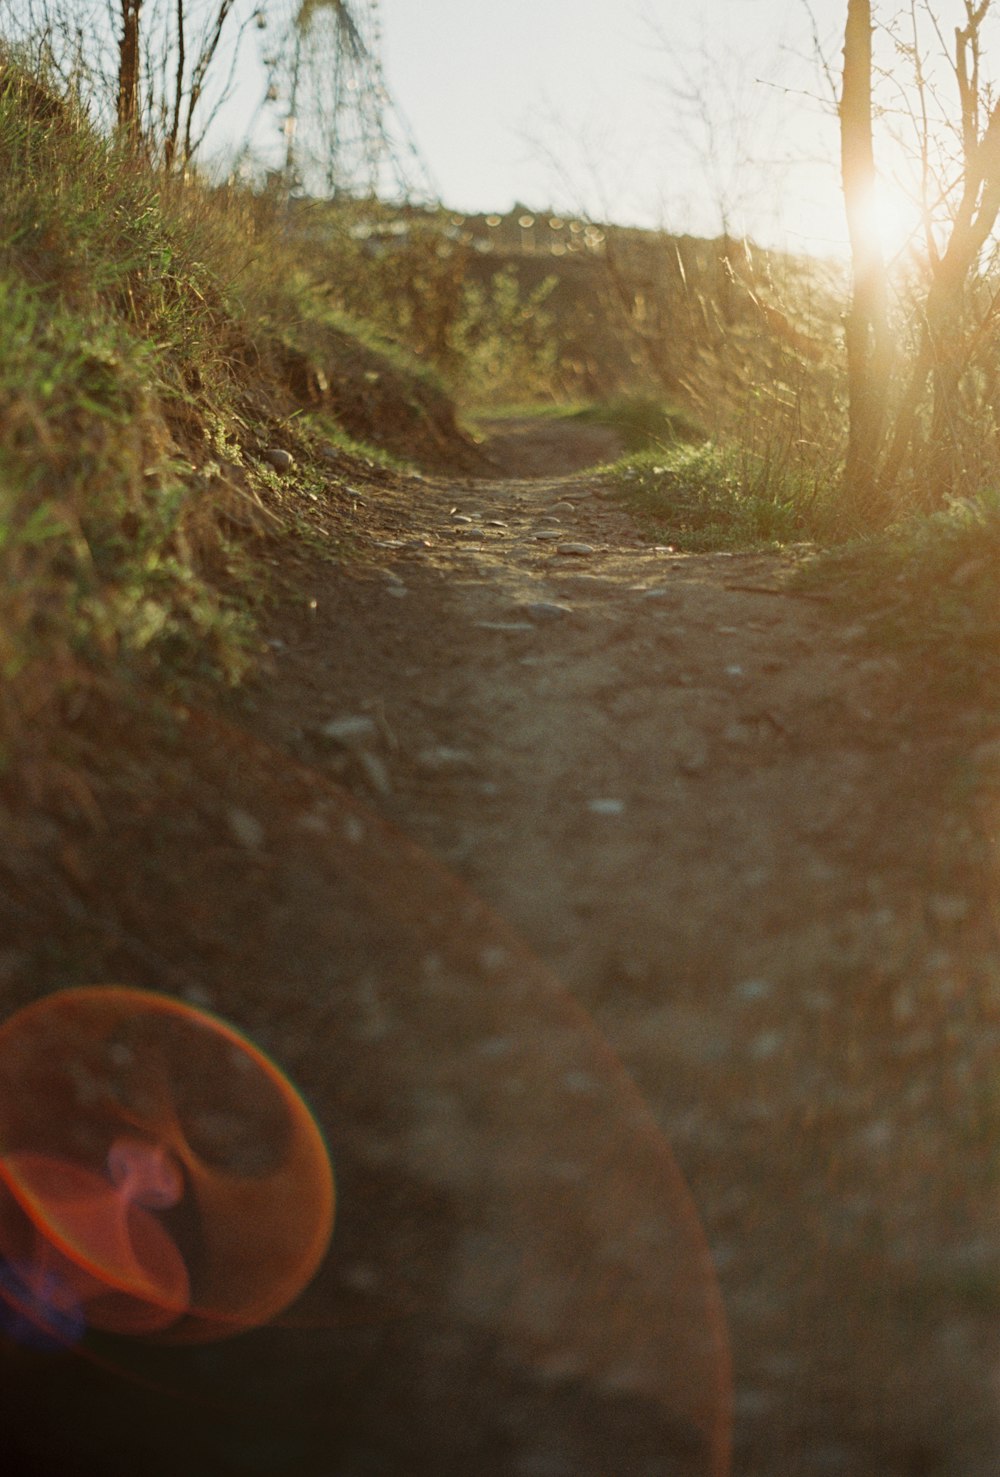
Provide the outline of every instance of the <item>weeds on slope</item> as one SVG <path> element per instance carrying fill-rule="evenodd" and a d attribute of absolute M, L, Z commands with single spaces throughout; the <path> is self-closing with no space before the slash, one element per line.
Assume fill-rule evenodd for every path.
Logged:
<path fill-rule="evenodd" d="M 0 51 L 0 754 L 29 740 L 37 751 L 76 689 L 98 680 L 154 679 L 162 690 L 200 675 L 225 684 L 238 680 L 253 657 L 252 608 L 261 593 L 264 563 L 252 553 L 255 539 L 283 537 L 297 527 L 295 497 L 265 459 L 271 446 L 297 452 L 324 437 L 349 456 L 369 427 L 384 428 L 390 443 L 447 448 L 453 425 L 447 401 L 431 377 L 357 332 L 319 298 L 266 199 L 166 180 L 87 121 L 64 96 Z"/>
<path fill-rule="evenodd" d="M 826 592 L 835 610 L 865 623 L 873 642 L 904 659 L 916 680 L 950 702 L 974 701 L 995 708 L 1000 701 L 1000 602 L 997 584 L 1000 567 L 1000 491 L 988 490 L 976 497 L 951 500 L 942 510 L 913 515 L 881 532 L 849 541 L 821 553 L 803 567 L 798 577 L 805 588 Z"/>
<path fill-rule="evenodd" d="M 804 470 L 777 469 L 764 457 L 741 445 L 695 444 L 680 442 L 626 457 L 610 469 L 611 478 L 621 498 L 651 535 L 682 550 L 757 550 L 828 537 L 835 522 L 829 484 Z"/>
<path fill-rule="evenodd" d="M 223 399 L 228 347 L 219 327 L 226 317 L 216 282 L 158 196 L 152 180 L 55 98 L 48 98 L 40 84 L 5 63 L 0 74 L 0 624 L 2 635 L 4 738 L 33 723 L 89 668 L 176 660 L 183 652 L 232 677 L 243 663 L 244 623 L 234 603 L 223 596 L 209 569 L 228 554 L 222 523 L 204 517 L 184 429 L 201 420 L 193 405 L 197 393 Z"/>

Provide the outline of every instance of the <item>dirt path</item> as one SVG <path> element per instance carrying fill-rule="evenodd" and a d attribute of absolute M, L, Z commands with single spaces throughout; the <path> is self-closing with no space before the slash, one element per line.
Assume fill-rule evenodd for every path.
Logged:
<path fill-rule="evenodd" d="M 49 838 L 61 858 L 63 911 L 76 909 L 75 967 L 183 992 L 235 1017 L 302 1082 L 331 1139 L 342 1195 L 335 1255 L 306 1308 L 322 1327 L 304 1354 L 289 1330 L 257 1334 L 170 1377 L 254 1390 L 254 1420 L 241 1404 L 221 1440 L 186 1427 L 195 1472 L 480 1473 L 517 1477 L 724 1472 L 728 1461 L 728 1363 L 712 1268 L 718 1279 L 732 1351 L 734 1472 L 756 1476 L 994 1473 L 1000 1444 L 997 1404 L 996 1058 L 1000 1001 L 990 840 L 1000 754 L 975 710 L 934 718 L 864 634 L 789 587 L 790 559 L 678 554 L 643 540 L 595 475 L 557 475 L 560 431 L 509 428 L 492 452 L 522 477 L 339 491 L 351 552 L 341 569 L 307 564 L 269 633 L 273 662 L 233 727 L 191 718 L 156 765 L 155 816 L 136 803 L 141 781 L 94 761 L 93 795 L 107 824 Z M 39 962 L 23 948 L 8 965 L 9 993 L 38 991 Z M 607 433 L 587 427 L 570 449 L 571 466 L 609 452 Z M 22 920 L 41 895 L 30 876 L 20 890 Z M 688 1183 L 711 1261 L 668 1146 Z"/>

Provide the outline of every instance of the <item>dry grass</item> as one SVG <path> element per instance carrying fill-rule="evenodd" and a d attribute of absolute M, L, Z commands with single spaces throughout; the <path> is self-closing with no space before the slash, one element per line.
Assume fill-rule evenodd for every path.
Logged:
<path fill-rule="evenodd" d="M 9 59 L 0 61 L 0 580 L 0 747 L 38 749 L 81 683 L 147 681 L 168 692 L 194 676 L 237 682 L 253 657 L 252 604 L 261 594 L 262 562 L 253 557 L 254 542 L 293 535 L 299 517 L 294 498 L 262 457 L 272 445 L 295 453 L 303 475 L 320 436 L 332 432 L 347 457 L 365 436 L 429 459 L 463 453 L 447 400 L 426 375 L 352 330 L 319 295 L 272 199 L 168 181 L 101 134 L 56 91 Z"/>

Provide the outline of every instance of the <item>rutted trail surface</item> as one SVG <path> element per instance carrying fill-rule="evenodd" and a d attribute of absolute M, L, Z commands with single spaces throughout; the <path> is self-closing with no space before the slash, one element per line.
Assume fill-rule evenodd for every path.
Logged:
<path fill-rule="evenodd" d="M 972 823 L 957 800 L 951 763 L 958 745 L 996 762 L 974 713 L 941 728 L 902 687 L 897 662 L 867 650 L 865 630 L 788 587 L 794 560 L 752 556 L 681 555 L 645 540 L 595 477 L 426 484 L 375 530 L 367 583 L 327 593 L 288 638 L 265 706 L 270 733 L 315 761 L 328 719 L 365 714 L 377 720 L 363 751 L 325 752 L 350 782 L 384 792 L 376 803 L 507 918 L 588 1010 L 651 1104 L 693 1189 L 720 1272 L 735 1352 L 737 1470 L 756 1473 L 990 1471 L 1000 1446 L 993 1388 L 996 1342 L 993 1315 L 958 1290 L 996 1264 L 992 1201 L 964 1149 L 974 1102 L 956 1111 L 957 1083 L 983 1083 L 993 1072 L 999 1002 Z M 373 618 L 363 654 L 344 645 L 342 600 L 360 601 Z M 553 429 L 543 432 L 541 467 L 551 466 Z M 515 466 L 532 468 L 522 441 Z"/>
<path fill-rule="evenodd" d="M 109 978 L 171 990 L 237 1020 L 303 1087 L 329 1137 L 341 1192 L 333 1253 L 291 1328 L 269 1329 L 212 1350 L 139 1358 L 113 1457 L 72 1470 L 102 1472 L 190 1473 L 528 1477 L 713 1477 L 727 1469 L 730 1367 L 716 1281 L 732 1351 L 734 1472 L 762 1477 L 994 1473 L 1000 1441 L 997 1405 L 996 1057 L 1000 1028 L 992 843 L 1000 752 L 975 710 L 934 716 L 864 633 L 788 585 L 794 558 L 680 554 L 647 541 L 587 467 L 615 450 L 600 427 L 508 426 L 490 447 L 505 472 L 477 480 L 391 479 L 331 486 L 331 534 L 349 547 L 344 561 L 297 564 L 267 634 L 273 658 L 234 719 L 179 716 L 171 739 L 150 753 L 144 731 L 116 734 L 112 758 L 93 716 L 88 796 L 43 826 L 12 816 L 0 975 L 10 1004 L 60 984 Z M 58 1375 L 93 1432 L 114 1424 L 122 1389 L 100 1367 Z M 17 1438 L 43 1471 L 65 1453 L 51 1424 L 23 1421 Z M 25 1412 L 39 1399 L 35 1367 L 4 1371 Z M 43 922 L 56 943 L 34 946 Z"/>

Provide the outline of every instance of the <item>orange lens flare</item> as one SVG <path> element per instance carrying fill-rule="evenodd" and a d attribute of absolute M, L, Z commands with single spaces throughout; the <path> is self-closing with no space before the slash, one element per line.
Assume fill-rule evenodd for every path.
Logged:
<path fill-rule="evenodd" d="M 37 1306 L 36 1322 L 73 1323 L 74 1309 L 90 1328 L 179 1342 L 219 1339 L 265 1323 L 290 1303 L 310 1281 L 328 1247 L 334 1216 L 334 1182 L 324 1141 L 305 1103 L 278 1068 L 232 1027 L 200 1010 L 148 992 L 114 986 L 61 991 L 21 1010 L 0 1027 L 0 1254 L 11 1273 L 0 1281 L 0 1298 L 22 1321 Z"/>
<path fill-rule="evenodd" d="M 119 1333 L 150 1333 L 170 1326 L 190 1305 L 190 1283 L 184 1259 L 168 1232 L 133 1196 L 131 1179 L 117 1186 L 104 1176 L 65 1160 L 23 1151 L 0 1160 L 0 1177 L 31 1220 L 36 1234 L 30 1263 L 64 1289 L 74 1291 L 92 1326 Z"/>

